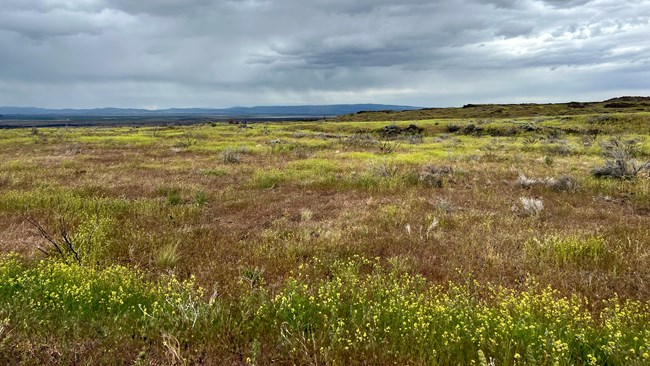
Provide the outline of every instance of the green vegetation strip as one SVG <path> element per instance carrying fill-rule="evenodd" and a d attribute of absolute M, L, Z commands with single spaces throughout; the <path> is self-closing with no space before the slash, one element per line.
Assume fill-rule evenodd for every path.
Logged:
<path fill-rule="evenodd" d="M 110 338 L 116 343 L 129 344 L 148 337 L 152 339 L 144 351 L 152 353 L 156 345 L 169 349 L 170 339 L 180 345 L 173 354 L 179 362 L 191 359 L 192 353 L 207 349 L 238 349 L 241 360 L 250 364 L 275 362 L 332 364 L 401 362 L 431 364 L 469 364 L 493 361 L 497 364 L 647 364 L 650 360 L 650 304 L 612 298 L 595 307 L 579 296 L 562 297 L 554 290 L 529 281 L 519 290 L 480 284 L 469 279 L 464 284 L 432 285 L 423 278 L 398 271 L 399 266 L 358 258 L 327 265 L 318 262 L 303 267 L 279 289 L 271 290 L 253 273 L 244 276 L 247 289 L 235 298 L 223 298 L 215 294 L 208 299 L 192 280 L 180 281 L 175 276 L 161 276 L 154 282 L 138 270 L 116 265 L 104 268 L 63 264 L 56 260 L 26 261 L 11 255 L 0 259 L 0 342 L 0 354 L 5 355 L 27 339 L 41 338 L 64 349 L 89 337 L 98 342 Z"/>

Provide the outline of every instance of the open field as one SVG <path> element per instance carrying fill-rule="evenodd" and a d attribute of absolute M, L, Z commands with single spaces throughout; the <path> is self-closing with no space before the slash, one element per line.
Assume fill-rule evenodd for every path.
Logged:
<path fill-rule="evenodd" d="M 0 130 L 0 346 L 1 364 L 349 364 L 644 365 L 650 363 L 650 178 L 642 163 L 650 160 L 650 112 L 495 118 L 455 118 L 392 122 L 294 122 L 239 125 L 55 128 Z M 617 170 L 616 160 L 624 162 L 624 174 Z"/>

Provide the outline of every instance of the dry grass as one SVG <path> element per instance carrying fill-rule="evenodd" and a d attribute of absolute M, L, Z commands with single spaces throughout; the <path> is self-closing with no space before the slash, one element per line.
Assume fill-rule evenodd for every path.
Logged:
<path fill-rule="evenodd" d="M 37 139 L 27 130 L 0 131 L 0 249 L 30 258 L 38 257 L 37 245 L 43 241 L 25 219 L 32 216 L 48 229 L 56 229 L 57 217 L 66 217 L 72 233 L 80 238 L 101 231 L 103 236 L 90 256 L 99 267 L 117 263 L 142 269 L 152 278 L 169 272 L 183 279 L 195 275 L 197 284 L 226 298 L 238 298 L 247 282 L 273 290 L 282 287 L 299 265 L 312 263 L 315 258 L 327 264 L 357 256 L 399 264 L 435 284 L 464 281 L 469 276 L 479 282 L 519 289 L 532 277 L 543 287 L 549 285 L 565 297 L 577 294 L 589 300 L 593 310 L 611 296 L 645 302 L 650 300 L 650 188 L 647 177 L 625 180 L 592 178 L 590 170 L 602 163 L 598 144 L 583 145 L 582 132 L 590 127 L 577 120 L 559 127 L 567 130 L 564 144 L 572 153 L 549 156 L 549 143 L 535 130 L 497 139 L 485 134 L 466 136 L 460 131 L 448 137 L 444 126 L 432 121 L 417 123 L 425 130 L 422 143 L 394 145 L 388 157 L 376 144 L 348 143 L 347 137 L 371 132 L 362 141 L 379 140 L 380 123 L 292 123 L 256 124 L 245 130 L 226 125 L 173 128 L 103 129 L 82 128 L 65 131 L 42 128 Z M 557 120 L 492 121 L 479 124 L 483 131 L 502 130 L 527 124 L 546 128 Z M 160 354 L 172 361 L 184 350 L 173 336 L 165 336 Z M 622 132 L 620 123 L 600 124 L 601 136 Z M 94 211 L 105 221 L 98 230 L 88 218 Z M 648 127 L 626 133 L 648 137 Z M 650 156 L 648 144 L 640 146 L 640 156 Z"/>

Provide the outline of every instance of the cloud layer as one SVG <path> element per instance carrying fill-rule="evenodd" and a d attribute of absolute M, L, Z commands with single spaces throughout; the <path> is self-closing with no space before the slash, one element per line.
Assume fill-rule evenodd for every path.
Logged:
<path fill-rule="evenodd" d="M 368 102 L 439 106 L 484 102 L 557 101 L 602 99 L 623 94 L 650 95 L 650 0 L 405 0 L 398 2 L 382 0 L 155 0 L 4 0 L 0 15 L 0 104 L 48 107 L 186 107 L 190 106 L 223 107 L 238 105 Z"/>

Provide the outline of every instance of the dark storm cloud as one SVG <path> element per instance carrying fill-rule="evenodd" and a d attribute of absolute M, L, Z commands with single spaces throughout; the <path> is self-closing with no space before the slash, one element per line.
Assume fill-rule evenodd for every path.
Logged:
<path fill-rule="evenodd" d="M 618 94 L 650 94 L 649 88 L 641 80 L 647 80 L 650 48 L 646 39 L 650 31 L 650 0 L 538 0 L 407 0 L 399 2 L 383 0 L 219 0 L 4 0 L 0 13 L 0 104 L 85 107 L 90 106 L 227 106 L 237 104 L 263 104 L 357 102 L 382 102 L 439 105 L 486 101 L 513 101 L 534 97 L 536 101 L 611 97 Z"/>

